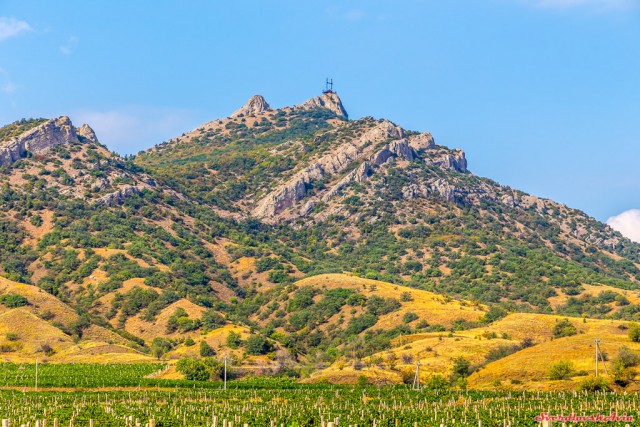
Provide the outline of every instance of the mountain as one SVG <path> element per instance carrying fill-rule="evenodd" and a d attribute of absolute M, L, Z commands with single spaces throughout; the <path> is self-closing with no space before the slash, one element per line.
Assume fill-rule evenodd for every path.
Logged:
<path fill-rule="evenodd" d="M 367 117 L 351 121 L 338 94 L 328 91 L 301 104 L 275 109 L 259 94 L 226 118 L 213 120 L 134 156 L 123 158 L 107 150 L 87 124 L 76 128 L 68 118 L 21 120 L 0 129 L 1 274 L 9 280 L 37 286 L 76 311 L 82 322 L 57 325 L 81 343 L 83 330 L 96 325 L 127 340 L 131 347 L 175 357 L 196 352 L 192 344 L 205 340 L 217 351 L 238 347 L 238 339 L 248 355 L 285 351 L 299 361 L 331 363 L 341 356 L 365 357 L 392 347 L 393 340 L 402 335 L 482 328 L 515 311 L 631 320 L 640 318 L 638 287 L 640 272 L 639 246 L 584 213 L 555 202 L 533 196 L 473 174 L 463 151 L 438 145 L 430 133 L 407 130 L 388 120 Z M 226 337 L 231 330 L 239 332 L 227 342 Z M 446 315 L 434 309 L 441 304 Z"/>

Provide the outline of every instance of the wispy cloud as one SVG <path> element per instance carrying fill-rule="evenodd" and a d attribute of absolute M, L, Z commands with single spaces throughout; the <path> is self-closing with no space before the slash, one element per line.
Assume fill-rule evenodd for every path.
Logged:
<path fill-rule="evenodd" d="M 620 233 L 631 240 L 640 243 L 640 209 L 632 209 L 624 212 L 607 220 L 607 224 Z"/>
<path fill-rule="evenodd" d="M 78 37 L 73 36 L 68 39 L 66 44 L 58 48 L 63 55 L 68 56 L 72 54 L 79 41 Z"/>
<path fill-rule="evenodd" d="M 12 17 L 0 17 L 0 41 L 2 41 L 18 35 L 21 33 L 29 31 L 33 28 L 26 22 Z"/>
<path fill-rule="evenodd" d="M 132 154 L 179 135 L 194 128 L 198 123 L 193 123 L 192 114 L 188 110 L 142 106 L 126 106 L 105 111 L 85 110 L 80 110 L 70 115 L 76 127 L 83 123 L 87 123 L 94 129 L 99 140 L 110 149 L 120 154 Z"/>
<path fill-rule="evenodd" d="M 325 9 L 326 14 L 333 19 L 341 20 L 345 20 L 351 22 L 356 22 L 361 21 L 365 18 L 365 14 L 362 9 L 354 8 L 346 8 L 331 6 Z"/>
<path fill-rule="evenodd" d="M 558 9 L 563 10 L 580 8 L 599 12 L 622 11 L 626 11 L 638 7 L 640 4 L 640 0 L 524 0 L 536 7 L 550 9 Z"/>
<path fill-rule="evenodd" d="M 11 94 L 15 92 L 18 87 L 12 80 L 10 75 L 7 71 L 0 67 L 0 91 L 1 91 L 7 94 Z"/>

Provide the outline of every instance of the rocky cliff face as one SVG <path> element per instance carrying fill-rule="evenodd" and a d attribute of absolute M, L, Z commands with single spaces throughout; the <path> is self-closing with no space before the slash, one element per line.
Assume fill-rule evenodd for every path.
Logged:
<path fill-rule="evenodd" d="M 433 138 L 429 133 L 405 136 L 407 132 L 402 128 L 384 119 L 357 138 L 349 139 L 310 163 L 260 200 L 251 214 L 266 221 L 275 221 L 283 219 L 291 219 L 308 215 L 320 201 L 327 203 L 342 192 L 351 182 L 362 183 L 393 159 L 403 160 L 409 162 L 421 161 L 440 168 L 466 172 L 466 161 L 462 150 L 450 150 L 440 147 L 436 148 Z M 441 194 L 447 199 L 454 200 L 453 189 L 444 190 L 444 185 L 434 184 L 434 189 L 422 189 L 419 193 L 425 195 L 435 193 Z M 328 184 L 308 198 L 309 190 L 318 180 Z M 302 206 L 297 206 L 303 199 L 307 199 Z M 418 194 L 416 190 L 411 193 Z"/>
<path fill-rule="evenodd" d="M 241 115 L 258 114 L 262 113 L 266 111 L 271 111 L 271 108 L 262 95 L 256 95 L 252 96 L 244 106 L 232 113 L 230 117 L 234 118 Z"/>
<path fill-rule="evenodd" d="M 63 116 L 56 119 L 52 119 L 1 145 L 0 148 L 0 165 L 8 164 L 26 156 L 27 152 L 38 155 L 43 153 L 52 148 L 61 144 L 78 142 L 78 136 L 75 129 L 70 121 L 69 117 Z"/>
<path fill-rule="evenodd" d="M 76 132 L 79 139 L 84 139 L 89 141 L 98 143 L 99 142 L 97 137 L 93 129 L 87 124 L 83 124 L 80 128 L 76 128 Z"/>
<path fill-rule="evenodd" d="M 328 92 L 321 95 L 322 96 L 315 97 L 293 108 L 308 109 L 319 108 L 323 108 L 327 109 L 331 111 L 340 117 L 348 118 L 348 115 L 339 97 L 336 93 L 332 92 Z"/>

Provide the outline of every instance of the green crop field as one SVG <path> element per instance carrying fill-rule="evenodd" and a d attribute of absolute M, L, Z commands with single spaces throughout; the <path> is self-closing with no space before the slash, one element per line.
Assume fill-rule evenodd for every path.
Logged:
<path fill-rule="evenodd" d="M 63 365 L 43 364 L 38 367 L 39 390 L 35 391 L 35 365 L 0 364 L 0 419 L 11 419 L 11 426 L 40 425 L 54 426 L 54 419 L 62 426 L 88 427 L 93 420 L 94 427 L 147 425 L 152 419 L 156 426 L 186 426 L 219 427 L 270 426 L 279 427 L 328 426 L 330 422 L 337 426 L 413 427 L 418 426 L 537 426 L 536 416 L 541 414 L 594 416 L 615 413 L 633 418 L 605 423 L 612 426 L 636 425 L 640 407 L 640 397 L 635 393 L 624 394 L 608 392 L 541 392 L 413 390 L 405 386 L 336 386 L 324 384 L 301 384 L 289 379 L 253 379 L 229 382 L 226 391 L 220 382 L 200 382 L 144 378 L 149 374 L 163 368 L 163 364 L 117 365 Z M 566 423 L 570 426 L 585 425 L 590 423 Z"/>

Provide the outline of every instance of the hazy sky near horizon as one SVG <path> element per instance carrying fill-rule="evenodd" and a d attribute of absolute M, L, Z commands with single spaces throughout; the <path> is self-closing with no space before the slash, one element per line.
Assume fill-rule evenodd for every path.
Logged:
<path fill-rule="evenodd" d="M 331 77 L 351 117 L 381 116 L 409 129 L 432 132 L 438 144 L 465 149 L 471 171 L 504 184 L 578 208 L 601 220 L 640 206 L 640 0 L 583 0 L 247 1 L 65 1 L 2 0 L 0 7 L 0 125 L 25 117 L 70 116 L 77 125 L 88 121 L 104 144 L 120 154 L 131 154 L 189 130 L 208 120 L 229 115 L 252 95 L 261 93 L 273 107 L 296 104 L 320 93 L 325 77 Z"/>

